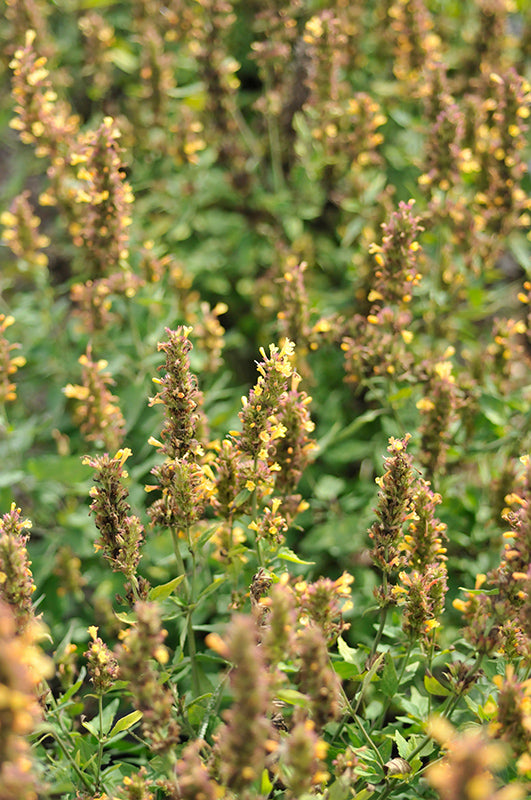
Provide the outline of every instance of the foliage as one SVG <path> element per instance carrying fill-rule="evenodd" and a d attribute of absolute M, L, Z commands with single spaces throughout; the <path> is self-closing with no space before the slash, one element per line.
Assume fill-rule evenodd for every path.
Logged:
<path fill-rule="evenodd" d="M 531 501 L 529 356 L 531 344 L 529 149 L 531 8 L 525 0 L 248 1 L 4 0 L 2 17 L 0 363 L 0 800 L 199 798 L 370 800 L 421 798 L 501 800 L 528 796 L 531 780 L 530 625 Z"/>

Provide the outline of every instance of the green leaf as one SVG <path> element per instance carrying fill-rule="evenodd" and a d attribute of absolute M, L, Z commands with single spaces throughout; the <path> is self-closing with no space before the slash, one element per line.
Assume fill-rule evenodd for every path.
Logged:
<path fill-rule="evenodd" d="M 426 674 L 424 677 L 424 685 L 427 692 L 432 695 L 443 696 L 449 696 L 453 693 L 449 689 L 445 687 L 432 675 Z"/>
<path fill-rule="evenodd" d="M 260 794 L 265 797 L 269 796 L 273 788 L 273 785 L 269 777 L 268 770 L 264 769 L 261 776 L 260 790 Z"/>
<path fill-rule="evenodd" d="M 276 557 L 282 560 L 301 565 L 312 565 L 316 562 L 310 561 L 306 561 L 301 558 L 295 553 L 290 549 L 286 547 L 282 547 L 277 551 Z"/>
<path fill-rule="evenodd" d="M 198 595 L 198 601 L 206 597 L 216 590 L 224 583 L 228 580 L 228 576 L 224 575 L 216 578 Z"/>
<path fill-rule="evenodd" d="M 67 703 L 71 698 L 79 689 L 83 683 L 87 670 L 83 669 L 83 674 L 80 674 L 80 677 L 77 682 L 72 685 L 60 698 L 58 702 L 58 707 L 60 707 Z"/>
<path fill-rule="evenodd" d="M 99 741 L 100 737 L 99 729 L 99 725 L 95 725 L 93 720 L 91 721 L 82 721 L 82 726 L 86 728 L 94 737 L 95 739 Z M 97 722 L 97 718 L 96 719 Z"/>
<path fill-rule="evenodd" d="M 290 705 L 294 705 L 302 707 L 306 707 L 308 704 L 308 697 L 304 694 L 296 690 L 290 689 L 279 689 L 276 695 L 278 699 Z"/>
<path fill-rule="evenodd" d="M 337 640 L 338 651 L 342 659 L 348 664 L 354 665 L 360 669 L 360 656 L 363 655 L 358 648 L 351 648 L 340 635 Z"/>
<path fill-rule="evenodd" d="M 248 498 L 250 497 L 251 493 L 249 490 L 244 488 L 239 492 L 235 498 L 232 503 L 232 508 L 236 509 L 245 503 Z"/>
<path fill-rule="evenodd" d="M 388 652 L 386 653 L 384 669 L 381 676 L 380 687 L 383 693 L 390 697 L 394 695 L 399 685 L 399 681 L 392 655 Z"/>
<path fill-rule="evenodd" d="M 106 735 L 111 727 L 113 721 L 116 715 L 120 702 L 119 698 L 116 698 L 103 709 L 102 716 L 102 731 L 103 735 Z"/>
<path fill-rule="evenodd" d="M 180 575 L 168 582 L 151 588 L 148 595 L 149 600 L 163 600 L 169 597 L 177 586 L 184 580 L 184 575 Z"/>
<path fill-rule="evenodd" d="M 131 625 L 136 623 L 137 619 L 136 615 L 132 612 L 114 612 L 117 619 L 125 624 Z"/>
<path fill-rule="evenodd" d="M 458 587 L 460 591 L 466 592 L 468 594 L 473 596 L 480 595 L 490 596 L 495 596 L 499 594 L 499 589 L 497 588 L 492 589 L 488 590 L 480 589 L 468 589 L 464 587 Z"/>
<path fill-rule="evenodd" d="M 407 741 L 398 730 L 395 733 L 394 737 L 400 757 L 406 759 L 410 751 L 409 745 Z"/>
<path fill-rule="evenodd" d="M 113 737 L 122 732 L 127 730 L 137 723 L 141 719 L 143 715 L 141 711 L 137 710 L 123 717 L 116 723 L 112 729 L 109 734 L 109 739 L 113 738 Z"/>

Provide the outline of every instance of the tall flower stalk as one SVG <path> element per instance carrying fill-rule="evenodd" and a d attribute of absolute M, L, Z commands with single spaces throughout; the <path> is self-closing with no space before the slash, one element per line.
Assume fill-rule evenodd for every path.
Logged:
<path fill-rule="evenodd" d="M 149 441 L 164 457 L 164 461 L 150 470 L 157 483 L 145 487 L 147 491 L 158 490 L 162 495 L 153 502 L 148 511 L 153 524 L 170 530 L 179 571 L 184 577 L 187 607 L 186 614 L 187 639 L 191 663 L 194 691 L 199 695 L 199 678 L 196 665 L 196 649 L 192 618 L 196 600 L 197 549 L 194 538 L 194 526 L 202 517 L 205 505 L 212 491 L 210 471 L 201 461 L 204 451 L 199 439 L 199 424 L 202 420 L 200 409 L 202 394 L 198 388 L 196 376 L 190 370 L 189 353 L 192 347 L 189 337 L 192 328 L 180 327 L 174 331 L 167 328 L 168 341 L 159 344 L 159 349 L 165 353 L 165 377 L 152 379 L 161 389 L 150 401 L 150 405 L 162 404 L 164 408 L 164 423 L 159 441 L 152 436 Z M 191 563 L 190 571 L 185 567 L 180 546 L 181 539 L 185 540 Z"/>

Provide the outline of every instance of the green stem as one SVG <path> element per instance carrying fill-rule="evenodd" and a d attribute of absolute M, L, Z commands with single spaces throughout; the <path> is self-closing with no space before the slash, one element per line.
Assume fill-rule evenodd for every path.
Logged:
<path fill-rule="evenodd" d="M 284 174 L 283 176 L 281 153 L 280 137 L 278 125 L 278 121 L 269 109 L 267 113 L 267 127 L 272 169 L 273 181 L 273 188 L 276 193 L 285 187 Z M 268 73 L 266 79 L 265 92 L 266 96 L 271 90 L 271 81 Z"/>
<path fill-rule="evenodd" d="M 98 698 L 99 733 L 98 742 L 98 751 L 96 765 L 96 779 L 94 789 L 94 793 L 97 794 L 100 788 L 101 769 L 104 747 L 103 722 L 103 697 L 99 693 Z"/>
<path fill-rule="evenodd" d="M 48 702 L 51 707 L 52 713 L 56 720 L 59 728 L 64 737 L 70 740 L 72 744 L 71 749 L 67 748 L 55 729 L 51 728 L 46 731 L 54 738 L 62 752 L 81 781 L 91 792 L 93 788 L 93 781 L 84 773 L 76 762 L 71 753 L 72 750 L 75 750 L 73 740 L 70 732 L 65 728 L 57 707 L 56 699 L 48 686 Z M 47 686 L 47 682 L 43 681 L 43 685 Z"/>
<path fill-rule="evenodd" d="M 342 686 L 340 689 L 341 696 L 349 714 L 359 729 L 362 735 L 373 751 L 377 760 L 382 768 L 384 767 L 384 762 L 379 752 L 378 748 L 365 728 L 361 720 L 352 706 Z"/>
<path fill-rule="evenodd" d="M 252 521 L 257 522 L 258 510 L 258 501 L 257 492 L 255 487 L 252 494 L 252 507 L 251 509 Z M 264 563 L 263 554 L 260 540 L 255 537 L 256 553 L 258 564 L 259 567 L 263 567 Z M 257 470 L 258 458 L 259 457 L 255 456 L 253 466 L 253 475 L 256 475 Z"/>
<path fill-rule="evenodd" d="M 49 733 L 54 739 L 72 768 L 85 787 L 92 792 L 93 786 L 93 782 L 81 769 L 74 759 L 69 750 L 58 735 L 56 731 L 51 731 L 50 729 Z"/>
<path fill-rule="evenodd" d="M 199 696 L 200 692 L 200 687 L 199 674 L 197 668 L 197 651 L 192 620 L 192 616 L 195 606 L 195 599 L 193 592 L 195 589 L 195 555 L 189 545 L 193 561 L 192 585 L 191 585 L 180 550 L 180 544 L 178 534 L 173 528 L 171 532 L 174 550 L 179 570 L 183 576 L 183 581 L 186 593 L 187 608 L 186 611 L 186 638 L 190 660 L 192 680 L 192 686 L 195 696 Z M 190 532 L 187 528 L 187 539 L 190 544 Z"/>

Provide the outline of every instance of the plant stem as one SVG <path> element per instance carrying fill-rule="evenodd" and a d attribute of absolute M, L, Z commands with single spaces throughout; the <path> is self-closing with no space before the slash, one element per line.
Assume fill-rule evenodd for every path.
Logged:
<path fill-rule="evenodd" d="M 267 114 L 267 127 L 270 151 L 273 180 L 273 188 L 276 193 L 285 187 L 284 177 L 282 167 L 280 139 L 277 120 L 269 108 Z M 265 92 L 266 96 L 271 90 L 271 78 L 267 72 L 265 84 Z"/>
<path fill-rule="evenodd" d="M 184 576 L 183 581 L 186 593 L 187 608 L 186 611 L 186 637 L 191 666 L 192 684 L 193 691 L 196 697 L 200 694 L 200 684 L 196 658 L 197 652 L 195 637 L 192 621 L 192 616 L 195 606 L 195 598 L 193 595 L 195 580 L 195 559 L 193 551 L 189 547 L 193 560 L 193 565 L 192 586 L 190 583 L 183 559 L 180 550 L 180 544 L 178 534 L 173 528 L 171 532 L 174 549 L 179 571 Z M 187 535 L 188 543 L 190 534 L 187 529 Z"/>
<path fill-rule="evenodd" d="M 358 727 L 363 737 L 367 742 L 373 751 L 381 767 L 383 768 L 384 764 L 383 760 L 376 745 L 373 741 L 370 735 L 366 730 L 361 720 L 352 706 L 343 688 L 341 687 L 340 691 L 344 702 L 350 715 Z"/>
<path fill-rule="evenodd" d="M 96 765 L 96 779 L 94 789 L 94 793 L 97 794 L 100 787 L 101 769 L 104 747 L 103 722 L 103 697 L 99 693 L 98 698 L 99 733 L 98 742 L 98 751 Z"/>
<path fill-rule="evenodd" d="M 70 752 L 75 748 L 68 749 L 54 728 L 50 727 L 47 731 L 54 738 L 62 752 L 79 778 L 86 787 L 92 791 L 93 787 L 93 781 L 81 769 Z M 58 711 L 56 699 L 48 686 L 48 702 L 52 708 L 52 712 L 56 719 L 61 732 L 66 738 L 72 741 L 72 737 L 69 731 L 65 729 L 62 719 Z M 47 686 L 47 682 L 42 683 Z"/>

